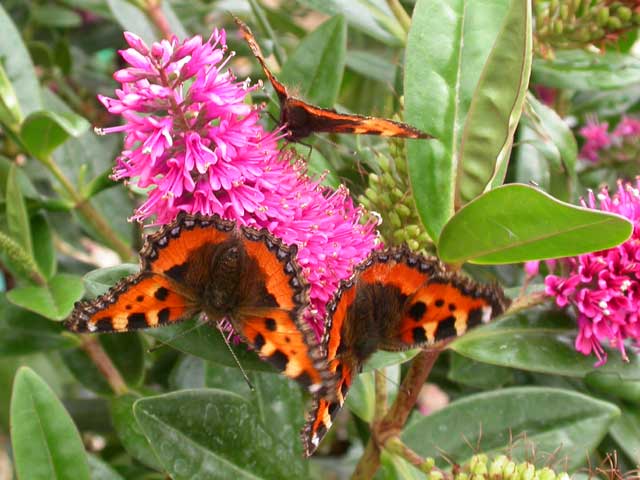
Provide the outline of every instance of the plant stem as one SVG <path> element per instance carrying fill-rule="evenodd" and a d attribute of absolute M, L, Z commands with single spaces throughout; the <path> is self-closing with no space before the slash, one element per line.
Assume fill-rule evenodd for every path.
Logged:
<path fill-rule="evenodd" d="M 443 480 L 448 480 L 452 478 L 450 473 L 442 471 L 433 465 L 433 459 L 425 459 L 401 441 L 400 437 L 390 437 L 383 448 L 390 453 L 394 454 L 403 458 L 423 472 L 428 473 L 435 470 L 441 472 Z"/>
<path fill-rule="evenodd" d="M 92 336 L 84 336 L 82 340 L 81 347 L 87 354 L 105 378 L 116 395 L 121 395 L 128 392 L 128 388 L 120 373 L 114 365 L 96 338 Z"/>
<path fill-rule="evenodd" d="M 273 53 L 279 65 L 282 66 L 286 60 L 284 52 L 264 12 L 262 7 L 257 0 L 249 0 L 249 4 L 258 24 L 271 40 L 273 44 Z"/>
<path fill-rule="evenodd" d="M 51 157 L 40 159 L 62 186 L 74 203 L 74 206 L 87 222 L 93 227 L 96 232 L 119 256 L 123 260 L 129 260 L 132 256 L 132 252 L 129 246 L 121 240 L 109 225 L 102 215 L 78 192 L 74 186 Z"/>
<path fill-rule="evenodd" d="M 380 465 L 380 451 L 391 438 L 397 438 L 401 430 L 413 409 L 419 393 L 442 349 L 437 350 L 425 350 L 419 353 L 414 359 L 405 378 L 402 383 L 395 401 L 382 420 L 372 425 L 372 434 L 363 454 L 358 463 L 352 476 L 352 480 L 363 480 L 372 478 Z"/>
<path fill-rule="evenodd" d="M 167 18 L 162 10 L 162 0 L 146 0 L 146 12 L 148 16 L 161 33 L 165 39 L 170 39 L 173 35 L 171 27 Z"/>
<path fill-rule="evenodd" d="M 387 412 L 387 387 L 386 378 L 383 371 L 378 369 L 374 371 L 375 389 L 375 401 L 374 422 L 380 421 L 384 416 Z"/>
<path fill-rule="evenodd" d="M 401 26 L 406 33 L 408 33 L 410 28 L 411 23 L 411 19 L 404 8 L 401 4 L 399 0 L 387 0 L 387 4 L 391 10 Z"/>

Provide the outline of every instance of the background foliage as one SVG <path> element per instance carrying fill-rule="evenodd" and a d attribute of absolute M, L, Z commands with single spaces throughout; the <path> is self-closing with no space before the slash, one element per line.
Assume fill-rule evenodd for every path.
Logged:
<path fill-rule="evenodd" d="M 107 179 L 122 142 L 117 136 L 96 136 L 89 127 L 115 124 L 95 98 L 113 93 L 112 72 L 121 67 L 117 50 L 124 47 L 122 30 L 132 30 L 149 43 L 160 38 L 158 12 L 177 36 L 208 35 L 213 27 L 228 27 L 230 47 L 239 53 L 231 66 L 238 76 L 260 77 L 262 72 L 235 31 L 229 11 L 247 20 L 280 70 L 279 78 L 309 102 L 353 112 L 383 116 L 404 115 L 404 120 L 433 134 L 437 140 L 401 144 L 370 137 L 313 137 L 299 147 L 313 173 L 329 172 L 323 181 L 333 187 L 344 182 L 361 201 L 382 214 L 384 239 L 431 251 L 480 279 L 499 280 L 515 298 L 524 290 L 541 305 L 516 312 L 459 339 L 438 360 L 429 379 L 453 401 L 429 416 L 414 410 L 400 438 L 419 455 L 436 457 L 439 467 L 467 461 L 475 452 L 510 452 L 516 458 L 575 472 L 598 463 L 615 450 L 621 471 L 632 471 L 640 459 L 640 360 L 634 350 L 627 365 L 614 352 L 603 368 L 574 350 L 575 319 L 540 301 L 541 284 L 523 285 L 525 275 L 517 262 L 574 255 L 615 246 L 629 236 L 632 226 L 620 217 L 573 206 L 586 189 L 638 174 L 637 154 L 630 161 L 591 165 L 579 161 L 575 131 L 594 115 L 613 125 L 640 106 L 640 60 L 634 52 L 639 13 L 625 2 L 598 1 L 432 0 L 317 0 L 248 1 L 2 0 L 0 9 L 0 243 L 3 286 L 0 307 L 0 477 L 106 479 L 217 478 L 320 478 L 349 476 L 366 445 L 375 408 L 373 372 L 360 374 L 342 415 L 312 460 L 303 460 L 298 435 L 307 401 L 299 389 L 241 346 L 235 349 L 256 390 L 250 392 L 216 330 L 187 323 L 148 332 L 83 338 L 64 332 L 61 324 L 79 298 L 101 294 L 119 278 L 136 270 L 134 253 L 140 245 L 141 227 L 126 221 L 141 196 Z M 395 396 L 408 354 L 377 354 L 367 369 L 385 368 L 390 397 Z M 394 451 L 384 453 L 378 478 L 424 478 Z M 98 357 L 104 351 L 118 372 L 105 372 Z M 541 102 L 540 87 L 555 89 L 553 102 Z M 268 89 L 254 99 L 269 102 Z"/>

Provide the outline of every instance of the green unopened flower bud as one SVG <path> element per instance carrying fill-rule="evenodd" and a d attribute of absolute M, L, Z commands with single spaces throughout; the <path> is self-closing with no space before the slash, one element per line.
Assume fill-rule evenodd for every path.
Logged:
<path fill-rule="evenodd" d="M 393 233 L 393 238 L 395 242 L 399 243 L 403 243 L 406 239 L 406 235 L 404 229 L 399 229 L 401 230 L 395 230 Z"/>
<path fill-rule="evenodd" d="M 547 467 L 541 469 L 536 472 L 536 479 L 539 480 L 554 480 L 556 479 L 556 475 L 554 471 Z"/>
<path fill-rule="evenodd" d="M 365 209 L 370 211 L 374 209 L 372 204 L 369 199 L 362 195 L 358 197 L 358 200 L 359 202 Z"/>
<path fill-rule="evenodd" d="M 502 472 L 503 474 L 506 479 L 511 479 L 516 473 L 516 466 L 515 462 L 511 461 L 508 461 L 504 467 Z"/>
<path fill-rule="evenodd" d="M 423 464 L 422 465 L 423 471 L 430 471 L 435 466 L 435 462 L 434 458 L 430 457 L 426 457 Z"/>
<path fill-rule="evenodd" d="M 379 199 L 377 194 L 376 191 L 371 188 L 367 188 L 364 193 L 365 193 L 366 198 L 368 198 L 371 202 L 376 203 L 378 203 Z"/>
<path fill-rule="evenodd" d="M 444 478 L 442 473 L 439 471 L 431 471 L 428 476 L 428 479 L 431 480 L 441 480 Z"/>
<path fill-rule="evenodd" d="M 391 194 L 392 198 L 397 201 L 401 200 L 402 198 L 406 196 L 406 193 L 396 187 L 392 189 Z"/>
<path fill-rule="evenodd" d="M 382 175 L 381 181 L 382 185 L 383 185 L 388 188 L 392 188 L 395 187 L 396 183 L 397 183 L 393 176 L 390 173 L 386 172 Z"/>
<path fill-rule="evenodd" d="M 405 218 L 405 219 L 410 217 L 412 213 L 411 209 L 407 206 L 403 204 L 397 204 L 396 207 L 396 212 L 402 217 L 400 218 Z"/>
<path fill-rule="evenodd" d="M 518 476 L 520 480 L 533 480 L 535 475 L 535 468 L 533 464 L 527 462 L 523 462 L 517 466 L 517 470 Z"/>
<path fill-rule="evenodd" d="M 561 35 L 563 32 L 564 28 L 563 23 L 560 19 L 557 19 L 553 21 L 552 28 L 553 33 L 557 35 Z"/>
<path fill-rule="evenodd" d="M 596 17 L 597 24 L 601 26 L 605 26 L 606 25 L 610 15 L 609 9 L 606 7 L 601 7 L 598 11 Z"/>
<path fill-rule="evenodd" d="M 546 16 L 547 14 L 547 6 L 544 2 L 536 1 L 538 2 L 534 2 L 535 13 L 536 19 L 540 19 Z"/>
<path fill-rule="evenodd" d="M 509 462 L 508 458 L 504 455 L 500 455 L 493 460 L 489 468 L 489 474 L 490 478 L 493 478 L 502 476 L 502 472 L 505 465 Z"/>
<path fill-rule="evenodd" d="M 389 171 L 390 165 L 390 161 L 385 155 L 381 155 L 377 157 L 378 165 L 379 165 L 382 171 Z"/>
<path fill-rule="evenodd" d="M 378 193 L 378 202 L 379 206 L 385 210 L 391 209 L 394 204 L 394 203 L 391 199 L 389 194 L 385 192 L 382 193 Z"/>
<path fill-rule="evenodd" d="M 616 11 L 615 15 L 618 18 L 623 22 L 628 22 L 632 19 L 633 13 L 631 9 L 625 6 L 620 6 Z"/>
<path fill-rule="evenodd" d="M 598 40 L 604 37 L 605 33 L 605 31 L 601 28 L 595 28 L 591 34 L 591 40 L 593 41 Z"/>
<path fill-rule="evenodd" d="M 570 36 L 571 39 L 580 43 L 587 43 L 590 41 L 591 37 L 591 33 L 588 28 L 584 27 L 581 27 L 572 33 Z"/>
<path fill-rule="evenodd" d="M 413 239 L 407 239 L 406 242 L 407 246 L 413 251 L 419 251 L 420 249 L 420 243 L 417 241 Z"/>
<path fill-rule="evenodd" d="M 408 238 L 416 238 L 420 235 L 421 231 L 421 227 L 417 225 L 408 225 L 404 228 L 407 233 Z"/>
<path fill-rule="evenodd" d="M 557 476 L 557 480 L 571 480 L 571 478 L 566 472 L 562 472 Z"/>
<path fill-rule="evenodd" d="M 402 222 L 400 218 L 400 217 L 396 211 L 390 211 L 387 216 L 391 225 L 396 229 L 401 227 L 402 226 Z"/>
<path fill-rule="evenodd" d="M 380 178 L 377 174 L 373 173 L 372 173 L 370 174 L 369 175 L 369 181 L 370 185 L 379 185 L 380 183 Z"/>
<path fill-rule="evenodd" d="M 611 30 L 618 30 L 622 28 L 622 21 L 617 17 L 613 16 L 608 18 L 608 20 L 606 24 L 607 28 Z"/>

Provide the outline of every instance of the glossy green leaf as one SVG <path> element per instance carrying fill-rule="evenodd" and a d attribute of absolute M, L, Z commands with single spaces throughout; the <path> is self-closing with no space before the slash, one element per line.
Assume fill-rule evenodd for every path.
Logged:
<path fill-rule="evenodd" d="M 52 232 L 46 216 L 41 213 L 37 213 L 31 217 L 30 227 L 33 246 L 33 255 L 40 272 L 49 280 L 55 275 L 57 267 L 57 261 Z"/>
<path fill-rule="evenodd" d="M 31 18 L 37 23 L 45 27 L 60 28 L 72 28 L 82 26 L 82 18 L 80 14 L 68 8 L 52 4 L 45 4 L 31 10 Z"/>
<path fill-rule="evenodd" d="M 135 417 L 166 471 L 175 479 L 190 479 L 196 477 L 212 479 L 222 478 L 251 479 L 304 478 L 304 472 L 296 468 L 296 463 L 291 462 L 289 442 L 299 442 L 297 438 L 288 438 L 272 434 L 264 426 L 259 416 L 250 402 L 237 394 L 215 389 L 187 390 L 137 400 L 134 406 Z"/>
<path fill-rule="evenodd" d="M 128 394 L 112 398 L 109 402 L 109 408 L 114 429 L 124 448 L 134 459 L 155 470 L 163 471 L 162 465 L 137 422 L 134 416 L 133 409 L 134 403 L 142 397 L 136 394 Z"/>
<path fill-rule="evenodd" d="M 620 417 L 610 428 L 609 433 L 619 446 L 622 451 L 631 459 L 635 460 L 640 458 L 640 408 L 636 406 L 627 406 L 622 407 L 622 413 Z"/>
<path fill-rule="evenodd" d="M 119 473 L 106 462 L 101 459 L 95 455 L 90 454 L 87 458 L 92 480 L 126 480 Z"/>
<path fill-rule="evenodd" d="M 19 119 L 37 110 L 42 108 L 42 103 L 38 78 L 27 49 L 24 44 L 21 35 L 14 24 L 0 3 L 0 62 L 16 94 L 22 114 Z"/>
<path fill-rule="evenodd" d="M 87 273 L 83 278 L 86 293 L 88 298 L 94 298 L 105 293 L 120 280 L 127 276 L 138 272 L 140 269 L 139 265 L 126 263 L 112 267 L 100 268 Z"/>
<path fill-rule="evenodd" d="M 19 478 L 33 480 L 70 479 L 81 480 L 90 478 L 86 456 L 80 436 L 72 420 L 49 386 L 33 370 L 23 367 L 18 371 L 14 383 L 11 404 L 11 437 L 16 469 Z"/>
<path fill-rule="evenodd" d="M 207 386 L 215 386 L 206 384 L 207 363 L 201 358 L 189 355 L 181 355 L 174 368 L 172 369 L 168 378 L 168 383 L 171 390 L 178 390 L 198 388 L 204 388 Z M 234 371 L 236 375 L 239 373 L 236 369 Z M 220 366 L 221 370 L 227 368 Z"/>
<path fill-rule="evenodd" d="M 302 3 L 323 13 L 332 16 L 340 14 L 345 17 L 350 26 L 390 46 L 403 46 L 405 35 L 401 27 L 386 4 L 383 0 L 301 0 Z"/>
<path fill-rule="evenodd" d="M 631 380 L 622 378 L 615 374 L 599 372 L 596 368 L 596 370 L 586 375 L 584 380 L 586 385 L 594 391 L 599 392 L 605 395 L 617 397 L 632 403 L 640 405 L 640 380 Z"/>
<path fill-rule="evenodd" d="M 427 141 L 419 140 L 409 141 L 407 147 L 410 178 L 418 212 L 431 238 L 437 238 L 444 225 L 454 212 L 455 188 L 464 122 L 483 68 L 502 26 L 511 2 L 507 0 L 478 0 L 471 2 L 457 0 L 445 3 L 437 0 L 417 0 L 415 7 L 406 50 L 404 85 L 405 119 L 408 123 L 434 135 L 437 139 Z"/>
<path fill-rule="evenodd" d="M 420 352 L 420 349 L 413 349 L 411 350 L 396 352 L 391 352 L 380 350 L 374 353 L 372 357 L 367 361 L 363 368 L 364 372 L 404 363 L 410 360 Z"/>
<path fill-rule="evenodd" d="M 640 60 L 634 56 L 607 50 L 603 53 L 594 53 L 583 50 L 557 50 L 554 59 L 536 59 L 533 64 L 532 83 L 573 90 L 604 90 L 621 88 L 636 85 L 640 82 Z"/>
<path fill-rule="evenodd" d="M 7 299 L 14 304 L 54 320 L 63 320 L 71 313 L 74 303 L 82 297 L 84 289 L 82 281 L 80 277 L 69 274 L 58 274 L 52 278 L 46 286 L 29 286 L 14 288 L 7 293 Z"/>
<path fill-rule="evenodd" d="M 506 368 L 479 362 L 469 359 L 452 351 L 450 366 L 447 375 L 447 379 L 454 382 L 465 385 L 486 390 L 498 388 L 513 382 L 514 376 L 513 370 Z"/>
<path fill-rule="evenodd" d="M 90 125 L 87 120 L 80 116 L 72 113 L 57 113 L 50 111 L 39 111 L 31 114 L 25 119 L 22 125 L 20 134 L 22 140 L 31 153 L 39 159 L 44 159 L 50 155 L 55 149 L 71 137 L 78 137 L 88 129 Z"/>
<path fill-rule="evenodd" d="M 420 471 L 403 458 L 383 450 L 380 455 L 381 469 L 379 473 L 375 476 L 381 480 L 427 480 L 427 474 Z"/>
<path fill-rule="evenodd" d="M 121 374 L 126 383 L 131 386 L 136 386 L 141 382 L 144 371 L 144 348 L 139 332 L 129 332 L 116 335 L 102 335 L 97 338 L 101 346 L 112 362 L 115 367 Z M 104 375 L 90 359 L 85 351 L 79 348 L 62 352 L 62 357 L 67 367 L 77 380 L 88 389 L 104 395 L 112 394 L 113 390 L 107 382 Z"/>
<path fill-rule="evenodd" d="M 521 184 L 510 184 L 487 192 L 462 208 L 444 227 L 438 243 L 438 255 L 444 262 L 461 263 L 468 261 L 484 264 L 514 263 L 532 260 L 572 256 L 613 247 L 623 242 L 631 235 L 632 226 L 629 221 L 617 215 L 575 206 L 557 200 L 536 188 Z"/>
<path fill-rule="evenodd" d="M 592 372 L 617 376 L 622 379 L 633 380 L 640 380 L 640 358 L 636 355 L 630 354 L 630 363 L 623 362 L 618 354 L 611 354 L 606 365 L 595 368 L 596 358 L 592 356 L 586 356 L 576 351 L 574 345 L 577 328 L 574 320 L 560 311 L 536 309 L 528 312 L 512 315 L 469 332 L 455 341 L 449 348 L 471 359 L 489 364 L 549 374 L 581 378 Z"/>
<path fill-rule="evenodd" d="M 493 178 L 498 185 L 503 183 L 504 175 L 498 175 L 499 167 L 509 161 L 514 133 L 519 121 L 528 85 L 531 68 L 532 48 L 532 32 L 531 3 L 518 0 L 512 0 L 503 24 L 486 62 L 472 98 L 467 117 L 465 121 L 460 150 L 460 161 L 461 173 L 457 181 L 458 196 L 463 203 L 474 198 L 484 191 Z"/>
<path fill-rule="evenodd" d="M 566 458 L 568 470 L 573 469 L 585 463 L 585 455 L 598 445 L 610 426 L 621 413 L 615 405 L 567 390 L 536 387 L 519 387 L 499 390 L 465 397 L 428 416 L 419 418 L 406 427 L 400 437 L 420 455 L 438 458 L 441 452 L 445 452 L 448 460 L 461 464 L 475 453 L 474 446 L 478 446 L 484 454 L 498 453 L 503 454 L 507 449 L 513 458 L 526 458 L 527 445 L 533 445 L 536 452 L 556 452 L 555 458 L 564 463 Z M 542 456 L 532 460 L 543 464 L 547 459 Z M 526 433 L 526 441 L 512 441 Z"/>
<path fill-rule="evenodd" d="M 150 46 L 155 41 L 160 39 L 153 25 L 150 20 L 142 10 L 127 0 L 105 0 L 112 14 L 124 31 L 129 31 L 133 32 L 140 37 Z"/>
<path fill-rule="evenodd" d="M 63 330 L 62 326 L 45 318 L 10 304 L 3 293 L 0 297 L 0 356 L 17 355 L 22 355 L 60 349 L 70 348 L 77 345 L 77 341 L 70 336 L 62 334 Z"/>
<path fill-rule="evenodd" d="M 342 16 L 335 16 L 324 23 L 301 41 L 296 49 L 288 58 L 282 69 L 280 79 L 291 91 L 295 91 L 297 95 L 314 104 L 324 107 L 333 107 L 336 102 L 344 70 L 346 51 L 346 38 L 347 32 L 345 20 Z"/>
<path fill-rule="evenodd" d="M 0 63 L 0 123 L 6 125 L 10 128 L 16 130 L 22 118 L 22 114 L 20 110 L 16 93 L 6 73 L 2 63 Z"/>
<path fill-rule="evenodd" d="M 5 198 L 6 206 L 7 226 L 10 237 L 14 240 L 31 256 L 33 255 L 33 249 L 29 216 L 27 210 L 25 200 L 20 189 L 20 186 L 17 180 L 18 168 L 14 163 L 9 170 L 5 190 L 6 194 Z"/>

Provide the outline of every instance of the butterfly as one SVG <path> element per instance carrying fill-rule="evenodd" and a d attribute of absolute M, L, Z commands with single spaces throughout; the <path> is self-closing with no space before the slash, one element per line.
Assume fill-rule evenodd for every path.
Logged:
<path fill-rule="evenodd" d="M 315 132 L 363 134 L 420 139 L 434 138 L 431 135 L 406 124 L 386 119 L 359 115 L 338 113 L 334 110 L 318 107 L 305 102 L 289 94 L 286 87 L 277 79 L 267 66 L 260 48 L 256 40 L 248 26 L 238 18 L 234 17 L 235 22 L 239 28 L 243 36 L 277 94 L 280 104 L 280 125 L 286 125 L 287 131 L 287 139 L 294 142 L 306 137 Z"/>
<path fill-rule="evenodd" d="M 305 455 L 313 454 L 342 406 L 355 377 L 376 350 L 399 351 L 429 346 L 463 334 L 471 328 L 487 322 L 505 311 L 508 303 L 500 287 L 492 285 L 481 285 L 459 274 L 448 271 L 444 265 L 435 258 L 428 258 L 401 247 L 374 252 L 361 264 L 357 266 L 351 279 L 343 282 L 327 308 L 323 343 L 329 369 L 334 375 L 335 400 L 314 396 L 313 404 L 301 433 Z"/>
<path fill-rule="evenodd" d="M 217 216 L 189 215 L 182 213 L 175 220 L 147 237 L 140 253 L 141 267 L 139 272 L 123 279 L 106 293 L 93 300 L 77 302 L 65 325 L 74 332 L 121 332 L 171 324 L 188 319 L 203 311 L 212 323 L 228 318 L 239 336 L 258 353 L 261 358 L 314 393 L 322 395 L 330 389 L 330 376 L 314 332 L 301 316 L 308 302 L 309 288 L 295 259 L 298 248 L 294 245 L 288 246 L 265 229 L 259 230 L 246 226 L 239 227 L 233 222 Z"/>

